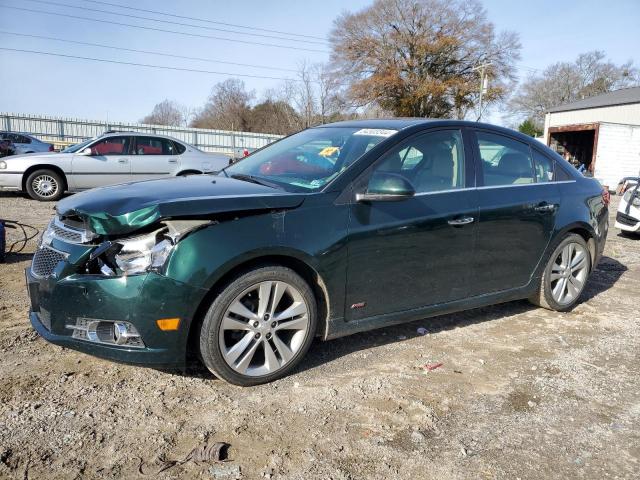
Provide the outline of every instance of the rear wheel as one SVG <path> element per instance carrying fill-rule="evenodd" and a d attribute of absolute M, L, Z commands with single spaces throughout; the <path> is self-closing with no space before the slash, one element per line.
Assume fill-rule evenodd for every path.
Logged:
<path fill-rule="evenodd" d="M 586 242 L 580 235 L 570 234 L 562 240 L 551 255 L 543 273 L 539 290 L 529 299 L 532 303 L 552 310 L 561 311 L 570 310 L 577 302 L 585 287 L 591 268 L 591 256 Z"/>
<path fill-rule="evenodd" d="M 244 273 L 231 282 L 212 303 L 204 319 L 200 335 L 200 353 L 204 363 L 210 371 L 220 378 L 236 385 L 248 386 L 266 383 L 287 375 L 300 361 L 309 349 L 315 335 L 317 322 L 317 309 L 312 290 L 306 282 L 292 270 L 278 266 L 268 266 Z"/>
<path fill-rule="evenodd" d="M 65 186 L 64 180 L 60 174 L 52 170 L 44 169 L 40 170 L 37 170 L 31 173 L 26 180 L 26 186 L 27 192 L 31 198 L 41 201 L 56 201 L 63 195 Z"/>

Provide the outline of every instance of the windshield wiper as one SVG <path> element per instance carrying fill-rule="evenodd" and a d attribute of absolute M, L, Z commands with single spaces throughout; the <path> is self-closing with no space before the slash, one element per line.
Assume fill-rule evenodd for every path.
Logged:
<path fill-rule="evenodd" d="M 274 188 L 283 189 L 283 187 L 275 183 L 267 181 L 259 177 L 254 176 L 245 174 L 236 173 L 230 175 L 231 178 L 249 182 L 269 187 Z"/>

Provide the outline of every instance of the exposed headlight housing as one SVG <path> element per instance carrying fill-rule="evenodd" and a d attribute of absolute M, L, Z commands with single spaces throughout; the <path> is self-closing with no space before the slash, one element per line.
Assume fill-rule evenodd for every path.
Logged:
<path fill-rule="evenodd" d="M 176 244 L 191 232 L 212 223 L 210 220 L 167 220 L 160 223 L 158 228 L 152 232 L 131 237 L 104 241 L 93 250 L 85 267 L 85 274 L 102 274 L 108 276 L 141 274 L 153 271 L 161 274 Z"/>
<path fill-rule="evenodd" d="M 160 231 L 156 231 L 146 235 L 119 240 L 116 243 L 120 245 L 120 249 L 114 258 L 117 266 L 125 275 L 139 274 L 151 271 L 160 271 L 166 262 L 174 246 L 170 238 L 164 237 Z"/>

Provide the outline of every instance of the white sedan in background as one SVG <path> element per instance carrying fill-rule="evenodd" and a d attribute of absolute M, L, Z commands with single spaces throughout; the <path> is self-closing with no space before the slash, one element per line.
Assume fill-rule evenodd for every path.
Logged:
<path fill-rule="evenodd" d="M 42 201 L 53 201 L 59 199 L 65 191 L 75 192 L 96 187 L 131 181 L 146 180 L 169 176 L 176 176 L 217 172 L 229 164 L 229 157 L 221 154 L 212 154 L 203 152 L 193 146 L 168 136 L 131 132 L 108 132 L 100 136 L 72 146 L 59 153 L 36 154 L 12 156 L 0 159 L 0 190 L 26 191 L 32 198 Z"/>
<path fill-rule="evenodd" d="M 640 177 L 628 177 L 621 181 L 620 193 L 622 193 L 622 197 L 619 204 L 616 218 L 615 227 L 625 232 L 640 232 Z"/>

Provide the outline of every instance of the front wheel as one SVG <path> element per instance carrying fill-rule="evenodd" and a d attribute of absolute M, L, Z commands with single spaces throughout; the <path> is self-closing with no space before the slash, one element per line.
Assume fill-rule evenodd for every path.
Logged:
<path fill-rule="evenodd" d="M 309 349 L 315 335 L 317 322 L 317 310 L 315 298 L 309 285 L 294 271 L 280 266 L 266 266 L 245 273 L 235 278 L 212 303 L 204 319 L 200 334 L 200 352 L 203 362 L 210 371 L 220 378 L 236 385 L 248 386 L 266 383 L 287 375 L 300 361 Z"/>
<path fill-rule="evenodd" d="M 529 300 L 535 304 L 551 310 L 562 311 L 570 310 L 577 302 L 585 287 L 591 268 L 591 257 L 586 241 L 578 234 L 568 234 L 558 245 L 551 255 L 543 273 L 539 290 Z"/>
<path fill-rule="evenodd" d="M 60 174 L 54 171 L 46 169 L 35 171 L 29 175 L 26 181 L 26 186 L 27 192 L 32 199 L 40 201 L 55 201 L 62 197 L 64 190 L 64 181 Z"/>

